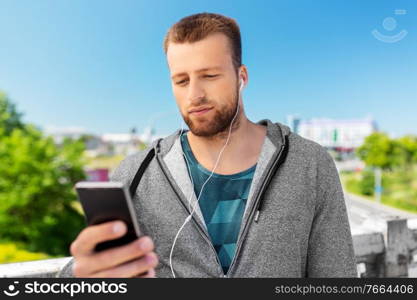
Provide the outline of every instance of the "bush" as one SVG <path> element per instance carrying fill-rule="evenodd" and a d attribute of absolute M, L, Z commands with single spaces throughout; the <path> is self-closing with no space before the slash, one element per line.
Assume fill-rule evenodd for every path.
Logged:
<path fill-rule="evenodd" d="M 83 155 L 85 145 L 80 141 L 65 140 L 61 146 L 56 145 L 51 137 L 44 136 L 41 131 L 34 127 L 20 122 L 19 115 L 5 97 L 0 94 L 0 236 L 3 241 L 9 241 L 23 246 L 31 252 L 42 252 L 52 255 L 69 255 L 69 245 L 85 225 L 84 217 L 73 207 L 72 203 L 77 200 L 73 187 L 76 181 L 85 179 Z"/>
<path fill-rule="evenodd" d="M 374 173 L 372 169 L 365 169 L 362 173 L 361 179 L 358 183 L 358 187 L 361 194 L 369 196 L 372 196 L 374 193 L 375 180 Z"/>

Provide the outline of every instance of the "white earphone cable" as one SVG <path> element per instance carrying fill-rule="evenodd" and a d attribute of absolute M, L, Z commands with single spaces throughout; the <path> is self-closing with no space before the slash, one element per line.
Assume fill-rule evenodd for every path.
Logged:
<path fill-rule="evenodd" d="M 221 156 L 229 141 L 234 120 L 238 114 L 240 103 L 240 99 L 241 93 L 243 86 L 243 80 L 241 83 L 239 90 L 238 100 L 236 112 L 230 124 L 229 131 L 227 139 L 218 156 L 216 162 L 210 175 L 207 179 L 202 186 L 198 197 L 196 202 L 194 203 L 193 208 L 189 216 L 187 217 L 175 236 L 171 249 L 169 259 L 170 266 L 173 277 L 176 278 L 175 273 L 173 269 L 172 258 L 175 245 L 180 233 L 185 226 L 191 219 L 197 206 L 203 190 L 208 181 L 210 180 L 216 169 L 220 160 Z M 191 203 L 191 198 L 194 191 L 194 185 L 190 170 L 188 161 L 185 154 L 181 149 L 183 155 L 185 158 L 193 189 L 191 189 L 189 199 L 188 197 L 189 210 Z M 184 130 L 183 126 L 183 122 L 181 122 L 181 131 L 179 137 L 180 139 Z"/>

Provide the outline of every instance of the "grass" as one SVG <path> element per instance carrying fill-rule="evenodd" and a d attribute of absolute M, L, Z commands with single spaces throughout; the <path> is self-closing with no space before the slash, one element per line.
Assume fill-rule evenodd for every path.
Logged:
<path fill-rule="evenodd" d="M 44 259 L 52 258 L 53 257 L 43 253 L 36 253 L 25 250 L 17 243 L 5 242 L 0 242 L 0 264 L 17 262 L 30 261 Z"/>
<path fill-rule="evenodd" d="M 386 205 L 414 213 L 417 213 L 417 166 L 413 166 L 405 170 L 384 171 L 382 175 L 382 182 L 383 190 L 381 198 L 381 202 Z M 359 195 L 371 201 L 375 201 L 373 190 L 374 180 L 372 172 L 366 171 L 360 172 L 341 172 L 341 179 L 345 189 L 345 190 L 353 194 Z"/>
<path fill-rule="evenodd" d="M 87 162 L 85 167 L 90 169 L 105 168 L 112 170 L 118 166 L 121 161 L 126 157 L 122 155 L 115 155 L 113 156 L 104 156 L 94 157 L 94 158 L 86 156 L 86 160 Z"/>

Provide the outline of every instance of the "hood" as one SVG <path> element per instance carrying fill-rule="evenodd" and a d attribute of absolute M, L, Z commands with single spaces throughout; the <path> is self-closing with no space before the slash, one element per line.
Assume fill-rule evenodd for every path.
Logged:
<path fill-rule="evenodd" d="M 275 147 L 278 149 L 284 144 L 285 140 L 285 136 L 288 136 L 291 132 L 289 127 L 278 122 L 274 123 L 267 119 L 263 119 L 256 123 L 267 127 L 267 133 L 266 135 Z M 170 150 L 174 144 L 175 140 L 178 138 L 181 130 L 179 129 L 167 137 L 156 140 L 152 143 L 150 148 L 156 147 L 156 153 L 159 155 L 165 156 Z"/>

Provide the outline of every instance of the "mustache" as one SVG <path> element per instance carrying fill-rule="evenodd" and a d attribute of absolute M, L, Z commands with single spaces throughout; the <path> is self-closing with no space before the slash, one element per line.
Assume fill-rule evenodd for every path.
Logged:
<path fill-rule="evenodd" d="M 203 106 L 209 104 L 210 106 L 211 101 L 207 98 L 203 98 L 201 99 L 197 102 L 193 102 L 187 109 L 187 111 L 188 111 L 193 108 Z"/>
<path fill-rule="evenodd" d="M 211 102 L 210 101 L 208 98 L 204 97 L 205 98 L 201 98 L 198 102 L 193 102 L 193 105 L 191 106 L 199 106 L 203 104 L 207 104 Z"/>

